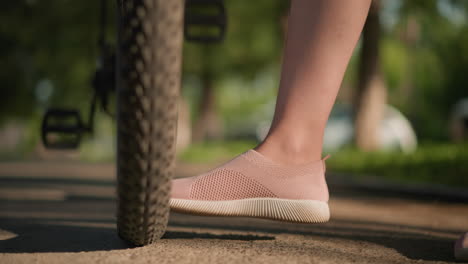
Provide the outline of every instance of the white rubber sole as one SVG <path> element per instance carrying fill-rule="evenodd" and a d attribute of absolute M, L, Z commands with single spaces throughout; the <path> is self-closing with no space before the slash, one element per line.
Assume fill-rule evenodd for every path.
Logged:
<path fill-rule="evenodd" d="M 187 200 L 183 199 L 170 199 L 170 205 L 171 209 L 177 212 L 203 215 L 218 216 L 234 216 L 253 217 L 301 223 L 320 223 L 327 222 L 330 218 L 330 213 L 328 203 L 314 200 L 293 200 L 273 198 L 252 198 L 250 199 L 219 201 Z"/>

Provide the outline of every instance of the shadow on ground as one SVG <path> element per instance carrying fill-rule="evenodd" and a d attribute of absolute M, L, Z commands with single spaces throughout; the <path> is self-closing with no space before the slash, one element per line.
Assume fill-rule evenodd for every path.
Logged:
<path fill-rule="evenodd" d="M 452 235 L 456 235 L 458 231 L 386 224 L 363 221 L 351 221 L 336 219 L 327 224 L 313 225 L 292 224 L 261 220 L 255 220 L 240 218 L 227 219 L 227 218 L 189 216 L 174 214 L 169 226 L 177 228 L 197 229 L 193 232 L 179 231 L 168 231 L 163 239 L 213 239 L 228 241 L 236 240 L 240 241 L 269 240 L 274 240 L 276 234 L 290 234 L 335 239 L 358 240 L 381 245 L 388 248 L 392 248 L 408 258 L 416 260 L 420 259 L 424 260 L 453 261 L 452 245 L 453 241 L 441 236 L 425 235 L 425 233 L 434 232 Z M 78 217 L 50 218 L 32 217 L 19 219 L 6 217 L 0 219 L 0 228 L 18 236 L 5 240 L 0 240 L 0 253 L 66 252 L 96 251 L 132 248 L 129 244 L 122 241 L 117 235 L 115 223 L 111 213 L 107 219 L 100 218 L 94 219 Z M 42 212 L 47 213 L 69 215 L 79 213 L 74 211 L 77 200 L 67 206 L 44 206 L 48 210 Z M 106 201 L 108 209 L 115 208 L 114 202 Z M 28 212 L 24 206 L 17 204 L 17 208 Z M 204 230 L 216 230 L 217 235 Z M 90 212 L 84 212 L 85 216 Z M 85 200 L 89 203 L 93 201 Z M 226 234 L 217 234 L 222 232 Z"/>
<path fill-rule="evenodd" d="M 402 255 L 414 260 L 454 261 L 452 253 L 452 239 L 446 238 L 458 234 L 458 230 L 434 229 L 416 226 L 387 224 L 370 221 L 352 221 L 341 219 L 333 219 L 330 223 L 317 225 L 307 225 L 283 223 L 261 220 L 254 220 L 242 218 L 214 218 L 173 214 L 170 224 L 171 227 L 196 231 L 168 231 L 164 238 L 169 240 L 184 239 L 202 239 L 214 239 L 222 241 L 254 241 L 275 240 L 276 234 L 290 234 L 308 237 L 335 240 L 363 241 L 394 249 Z M 117 236 L 115 225 L 115 200 L 112 196 L 105 199 L 98 195 L 94 197 L 88 193 L 81 197 L 79 192 L 62 200 L 48 201 L 0 200 L 0 229 L 17 236 L 2 239 L 0 235 L 0 253 L 64 252 L 99 251 L 132 248 Z M 53 180 L 4 178 L 0 177 L 0 184 L 2 188 L 25 186 L 33 186 L 37 188 L 70 188 L 90 186 L 113 189 L 113 182 L 104 181 L 55 179 Z M 210 232 L 217 229 L 216 234 Z"/>
<path fill-rule="evenodd" d="M 11 234 L 17 236 L 4 240 L 0 240 L 0 253 L 26 253 L 49 252 L 72 252 L 93 251 L 110 250 L 132 248 L 132 246 L 119 238 L 115 227 L 99 227 L 75 226 L 78 222 L 62 219 L 55 219 L 51 221 L 30 220 L 22 220 L 0 219 L 0 223 L 1 229 Z M 264 240 L 275 240 L 274 236 L 233 234 L 216 234 L 193 232 L 169 231 L 164 235 L 163 239 L 208 239 L 231 240 L 245 241 Z M 79 223 L 82 224 L 87 222 L 95 224 L 100 222 L 95 220 L 84 221 L 80 218 Z M 103 223 L 111 226 L 115 223 Z"/>
<path fill-rule="evenodd" d="M 72 252 L 91 251 L 108 250 L 129 248 L 129 245 L 119 239 L 114 228 L 78 226 L 66 225 L 66 221 L 60 220 L 60 225 L 52 221 L 41 221 L 29 219 L 22 220 L 0 219 L 0 228 L 16 235 L 16 237 L 0 241 L 0 253 L 23 253 L 46 252 Z M 73 220 L 69 222 L 73 225 Z"/>
<path fill-rule="evenodd" d="M 339 239 L 344 239 L 352 241 L 358 240 L 375 244 L 394 249 L 407 258 L 415 260 L 448 261 L 455 261 L 453 255 L 453 239 L 445 238 L 441 236 L 428 235 L 424 235 L 424 233 L 434 232 L 453 235 L 459 234 L 461 231 L 425 228 L 401 225 L 384 224 L 380 223 L 363 221 L 352 221 L 335 219 L 325 224 L 312 225 L 271 222 L 264 220 L 262 224 L 252 225 L 238 225 L 234 226 L 213 223 L 227 223 L 223 220 L 211 220 L 206 217 L 200 217 L 199 221 L 190 221 L 190 223 L 184 223 L 177 220 L 171 222 L 171 226 L 204 228 L 248 232 L 259 232 L 273 235 L 278 234 L 291 234 L 324 238 Z M 372 225 L 372 229 L 367 228 Z"/>

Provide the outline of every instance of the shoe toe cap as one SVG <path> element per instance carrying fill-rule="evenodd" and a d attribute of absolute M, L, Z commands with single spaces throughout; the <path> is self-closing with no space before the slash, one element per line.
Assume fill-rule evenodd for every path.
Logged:
<path fill-rule="evenodd" d="M 175 179 L 172 181 L 172 185 L 171 198 L 174 199 L 189 199 L 190 195 L 191 187 L 193 180 L 192 178 L 182 178 L 180 179 Z"/>

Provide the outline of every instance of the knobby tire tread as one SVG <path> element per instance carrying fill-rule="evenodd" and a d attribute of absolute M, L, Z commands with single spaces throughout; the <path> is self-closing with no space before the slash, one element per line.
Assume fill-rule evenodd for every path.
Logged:
<path fill-rule="evenodd" d="M 144 245 L 152 243 L 163 235 L 167 225 L 169 212 L 170 186 L 174 167 L 177 120 L 177 105 L 179 93 L 182 49 L 183 15 L 184 0 L 119 0 L 119 13 L 118 92 L 117 151 L 118 206 L 117 219 L 118 233 L 122 238 L 135 245 Z"/>

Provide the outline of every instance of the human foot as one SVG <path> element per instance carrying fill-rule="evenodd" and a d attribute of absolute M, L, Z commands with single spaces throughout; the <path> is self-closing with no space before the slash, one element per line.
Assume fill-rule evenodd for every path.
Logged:
<path fill-rule="evenodd" d="M 454 251 L 455 255 L 455 258 L 458 260 L 464 261 L 468 261 L 468 232 L 466 233 L 464 233 L 455 243 Z"/>
<path fill-rule="evenodd" d="M 277 164 L 261 154 L 254 150 L 249 150 L 217 168 L 198 176 L 173 180 L 172 187 L 172 197 L 170 203 L 171 209 L 180 212 L 208 215 L 227 216 L 242 216 L 255 217 L 286 221 L 310 223 L 327 222 L 330 216 L 328 204 L 328 190 L 324 175 L 325 169 L 324 160 L 319 160 L 308 164 L 290 166 Z"/>

